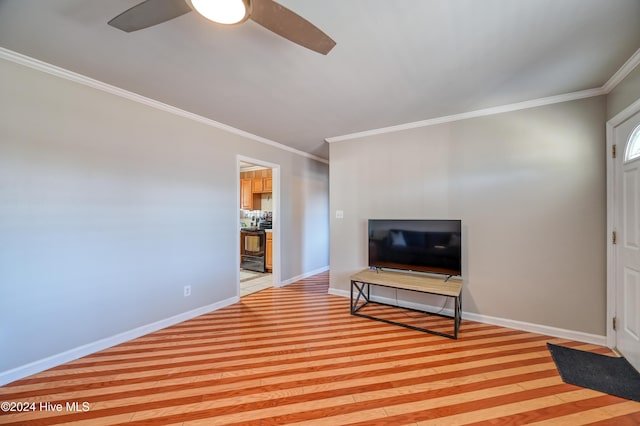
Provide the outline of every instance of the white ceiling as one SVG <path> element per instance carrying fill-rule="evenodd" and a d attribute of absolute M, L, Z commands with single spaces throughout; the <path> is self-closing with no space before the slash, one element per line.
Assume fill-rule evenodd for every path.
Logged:
<path fill-rule="evenodd" d="M 640 0 L 283 0 L 279 2 L 314 23 L 338 43 L 327 56 L 312 52 L 277 36 L 251 21 L 235 27 L 221 27 L 205 21 L 193 12 L 154 27 L 128 34 L 108 26 L 106 21 L 140 1 L 136 0 L 0 0 L 0 46 L 66 69 L 323 158 L 328 158 L 326 138 L 600 87 L 640 48 Z"/>

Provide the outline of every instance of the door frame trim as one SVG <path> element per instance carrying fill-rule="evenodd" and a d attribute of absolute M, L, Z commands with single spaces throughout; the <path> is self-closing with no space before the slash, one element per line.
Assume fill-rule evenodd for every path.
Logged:
<path fill-rule="evenodd" d="M 613 328 L 613 319 L 616 315 L 616 292 L 618 283 L 615 268 L 616 263 L 615 248 L 611 240 L 611 236 L 615 229 L 616 219 L 618 208 L 616 204 L 615 183 L 615 173 L 616 171 L 615 162 L 611 154 L 614 143 L 614 129 L 628 119 L 640 111 L 640 98 L 606 122 L 606 156 L 607 160 L 606 164 L 607 212 L 607 233 L 606 237 L 607 249 L 607 263 L 606 286 L 607 305 L 606 324 L 606 336 L 607 346 L 611 348 L 616 348 L 616 332 Z M 624 155 L 624 151 L 623 147 L 617 147 L 617 156 Z"/>

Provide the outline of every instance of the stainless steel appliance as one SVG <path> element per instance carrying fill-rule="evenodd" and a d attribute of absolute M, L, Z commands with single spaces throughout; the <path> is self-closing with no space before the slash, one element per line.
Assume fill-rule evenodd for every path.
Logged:
<path fill-rule="evenodd" d="M 241 268 L 258 272 L 265 272 L 266 234 L 264 229 L 252 228 L 243 228 L 241 231 L 241 261 L 240 266 Z"/>

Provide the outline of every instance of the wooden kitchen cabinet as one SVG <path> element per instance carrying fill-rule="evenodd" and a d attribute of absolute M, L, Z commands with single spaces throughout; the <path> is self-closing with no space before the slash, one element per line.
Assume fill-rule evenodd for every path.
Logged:
<path fill-rule="evenodd" d="M 271 193 L 272 191 L 272 177 L 265 177 L 267 178 L 263 178 L 263 192 Z"/>
<path fill-rule="evenodd" d="M 264 177 L 262 178 L 252 178 L 252 193 L 272 193 L 272 177 Z"/>
<path fill-rule="evenodd" d="M 268 193 L 272 193 L 272 173 L 271 169 L 263 169 L 265 170 L 260 170 L 245 172 L 241 172 L 241 179 L 251 179 L 251 192 L 257 194 Z"/>
<path fill-rule="evenodd" d="M 262 194 L 272 194 L 272 174 L 271 169 L 264 169 L 255 171 L 241 172 L 240 177 L 240 188 L 241 192 L 240 197 L 240 208 L 244 210 L 261 210 L 262 206 Z"/>
<path fill-rule="evenodd" d="M 260 193 L 264 192 L 263 185 L 263 178 L 253 178 L 252 181 L 252 192 L 255 193 Z"/>
<path fill-rule="evenodd" d="M 246 210 L 253 210 L 253 200 L 252 183 L 252 179 L 248 178 L 241 178 L 240 183 L 241 190 L 240 197 L 240 208 Z"/>
<path fill-rule="evenodd" d="M 265 267 L 267 271 L 271 273 L 273 269 L 272 267 L 273 259 L 273 245 L 272 232 L 267 232 L 266 235 L 266 250 L 265 263 Z"/>

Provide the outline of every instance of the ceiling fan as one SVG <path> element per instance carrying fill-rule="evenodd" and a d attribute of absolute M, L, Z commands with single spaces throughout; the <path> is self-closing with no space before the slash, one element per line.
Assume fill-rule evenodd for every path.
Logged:
<path fill-rule="evenodd" d="M 272 0 L 145 0 L 111 19 L 108 24 L 126 32 L 136 31 L 162 23 L 187 13 L 193 10 L 209 20 L 222 24 L 229 25 L 238 24 L 250 19 L 271 31 L 295 43 L 314 51 L 325 55 L 337 44 L 333 40 L 318 28 L 305 19 L 288 9 Z"/>

